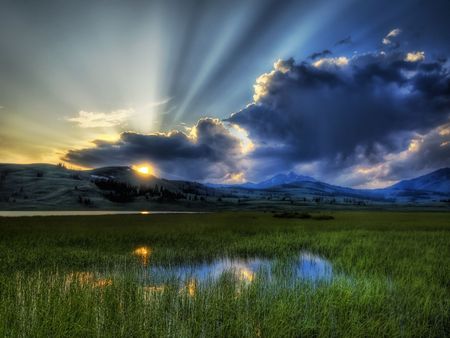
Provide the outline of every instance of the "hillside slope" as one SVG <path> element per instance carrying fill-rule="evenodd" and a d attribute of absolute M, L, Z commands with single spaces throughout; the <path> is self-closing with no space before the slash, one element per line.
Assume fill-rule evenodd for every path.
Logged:
<path fill-rule="evenodd" d="M 387 190 L 411 190 L 428 191 L 446 194 L 450 194 L 450 168 L 443 168 L 427 174 L 416 178 L 401 181 L 385 189 Z"/>
<path fill-rule="evenodd" d="M 160 196 L 152 193 L 156 189 L 158 193 L 163 190 L 166 197 L 170 193 L 186 196 L 190 194 L 201 194 L 206 188 L 200 184 L 191 182 L 165 180 L 152 176 L 143 177 L 129 167 L 108 167 L 84 171 L 72 170 L 59 166 L 47 164 L 0 164 L 0 209 L 4 210 L 25 209 L 39 209 L 46 210 L 61 209 L 74 210 L 90 208 L 113 209 L 134 208 L 138 209 L 161 208 Z M 133 192 L 133 196 L 129 196 L 129 203 L 115 203 L 113 197 L 129 190 Z M 178 203 L 171 203 L 176 209 Z"/>
<path fill-rule="evenodd" d="M 233 209 L 263 209 L 284 208 L 294 206 L 328 206 L 332 205 L 351 206 L 406 204 L 429 204 L 447 206 L 450 198 L 450 169 L 446 168 L 414 179 L 402 181 L 388 188 L 371 190 L 355 189 L 337 186 L 318 181 L 312 178 L 291 173 L 287 175 L 277 175 L 268 180 L 248 185 L 221 185 L 209 186 L 194 182 L 169 180 L 150 176 L 143 176 L 129 167 L 107 167 L 84 171 L 72 170 L 59 166 L 44 164 L 21 165 L 17 164 L 0 164 L 0 210 L 78 210 L 82 209 L 119 210 L 190 210 Z"/>

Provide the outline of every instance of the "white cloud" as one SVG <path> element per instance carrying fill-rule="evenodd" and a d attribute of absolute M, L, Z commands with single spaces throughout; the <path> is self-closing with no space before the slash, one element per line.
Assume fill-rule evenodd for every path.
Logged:
<path fill-rule="evenodd" d="M 425 52 L 421 51 L 418 51 L 414 52 L 408 52 L 404 60 L 408 62 L 413 62 L 424 61 L 425 59 Z"/>
<path fill-rule="evenodd" d="M 165 105 L 169 103 L 172 99 L 172 97 L 169 97 L 158 101 L 146 103 L 143 107 L 144 109 L 149 108 L 151 108 Z"/>
<path fill-rule="evenodd" d="M 398 28 L 396 28 L 392 30 L 383 38 L 382 43 L 386 45 L 391 44 L 392 42 L 392 38 L 393 38 L 397 36 L 401 33 L 401 30 Z"/>
<path fill-rule="evenodd" d="M 338 66 L 340 67 L 348 65 L 349 61 L 350 60 L 346 57 L 345 57 L 341 56 L 343 57 L 329 58 L 322 58 L 312 64 L 317 68 L 333 66 Z"/>
<path fill-rule="evenodd" d="M 122 109 L 114 111 L 108 113 L 102 112 L 95 112 L 79 111 L 77 117 L 68 118 L 67 120 L 70 122 L 76 123 L 82 128 L 91 128 L 110 127 L 117 126 L 122 124 L 134 113 L 134 109 L 130 108 L 131 109 Z"/>
<path fill-rule="evenodd" d="M 290 59 L 286 60 L 278 59 L 273 65 L 274 69 L 268 73 L 264 73 L 257 78 L 254 86 L 254 93 L 253 98 L 254 102 L 258 102 L 262 98 L 268 94 L 267 87 L 270 83 L 277 72 L 283 73 L 284 74 L 290 71 L 294 64 L 294 60 Z"/>
<path fill-rule="evenodd" d="M 242 154 L 246 154 L 254 150 L 255 146 L 251 139 L 250 139 L 247 131 L 243 128 L 236 124 L 231 124 L 230 128 L 228 129 L 229 133 L 239 139 L 241 147 Z"/>

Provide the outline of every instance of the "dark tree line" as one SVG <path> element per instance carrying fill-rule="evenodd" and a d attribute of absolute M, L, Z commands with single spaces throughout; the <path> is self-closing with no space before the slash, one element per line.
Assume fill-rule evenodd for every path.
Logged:
<path fill-rule="evenodd" d="M 139 186 L 135 186 L 128 183 L 120 182 L 113 179 L 98 179 L 93 181 L 97 187 L 105 192 L 104 197 L 113 202 L 123 203 L 132 202 L 137 196 L 145 196 L 146 199 L 155 198 L 161 202 L 174 201 L 182 199 L 187 199 L 186 195 L 180 192 L 174 192 L 162 186 L 155 185 L 154 187 Z"/>
<path fill-rule="evenodd" d="M 94 180 L 94 184 L 100 189 L 106 191 L 104 194 L 104 197 L 111 201 L 121 203 L 132 202 L 138 194 L 138 188 L 127 183 L 121 182 L 111 179 L 103 180 L 105 179 L 98 179 Z"/>

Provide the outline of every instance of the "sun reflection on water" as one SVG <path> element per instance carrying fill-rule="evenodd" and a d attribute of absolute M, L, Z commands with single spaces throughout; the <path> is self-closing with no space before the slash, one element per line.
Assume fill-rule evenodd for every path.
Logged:
<path fill-rule="evenodd" d="M 101 288 L 113 285 L 112 284 L 112 279 L 108 278 L 97 278 L 93 272 L 71 272 L 66 275 L 65 282 L 65 287 L 67 288 L 73 285 L 88 286 L 96 288 Z"/>
<path fill-rule="evenodd" d="M 166 287 L 165 285 L 153 285 L 149 286 L 146 286 L 142 287 L 144 301 L 149 301 L 153 299 L 156 295 L 165 291 Z"/>
<path fill-rule="evenodd" d="M 195 279 L 191 278 L 188 282 L 186 286 L 186 288 L 187 292 L 190 297 L 194 297 L 196 292 L 197 286 L 197 281 Z"/>
<path fill-rule="evenodd" d="M 248 268 L 246 267 L 241 267 L 237 269 L 235 269 L 235 274 L 237 278 L 241 281 L 251 282 L 253 281 L 255 277 L 255 273 Z"/>
<path fill-rule="evenodd" d="M 147 266 L 149 261 L 149 257 L 151 256 L 153 250 L 149 247 L 145 246 L 143 246 L 135 249 L 133 252 L 134 255 L 140 258 L 141 261 L 144 266 Z"/>
<path fill-rule="evenodd" d="M 164 285 L 159 285 L 155 286 L 147 286 L 143 287 L 143 290 L 147 292 L 154 293 L 163 292 L 165 290 L 166 286 Z"/>
<path fill-rule="evenodd" d="M 224 257 L 208 262 L 203 262 L 196 264 L 179 264 L 170 266 L 160 265 L 151 265 L 144 275 L 155 283 L 159 283 L 163 282 L 168 278 L 174 278 L 179 280 L 184 290 L 190 285 L 190 290 L 194 289 L 193 279 L 196 287 L 209 281 L 217 281 L 226 273 L 242 286 L 254 283 L 258 276 L 270 282 L 278 279 L 287 278 L 289 284 L 293 285 L 300 280 L 315 283 L 327 282 L 331 281 L 333 274 L 333 269 L 331 263 L 327 260 L 321 257 L 308 252 L 301 252 L 299 256 L 283 262 L 277 262 L 270 259 L 254 257 L 252 258 L 236 258 Z"/>

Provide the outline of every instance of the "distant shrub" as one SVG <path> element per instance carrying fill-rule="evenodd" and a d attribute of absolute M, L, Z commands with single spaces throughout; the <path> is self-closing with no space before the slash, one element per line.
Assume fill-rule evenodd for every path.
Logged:
<path fill-rule="evenodd" d="M 308 219 L 312 217 L 309 213 L 304 212 L 300 213 L 296 212 L 286 212 L 282 213 L 277 213 L 273 215 L 273 216 L 277 218 L 296 219 Z"/>
<path fill-rule="evenodd" d="M 92 200 L 91 202 L 90 198 L 81 196 L 80 194 L 78 197 L 78 203 L 82 204 L 86 206 L 90 206 L 93 205 Z"/>
<path fill-rule="evenodd" d="M 0 172 L 0 183 L 4 181 L 6 178 L 9 172 L 8 170 L 4 170 Z"/>
<path fill-rule="evenodd" d="M 82 179 L 80 175 L 77 173 L 73 173 L 75 174 L 72 174 L 71 173 L 70 178 L 76 180 L 80 180 Z"/>
<path fill-rule="evenodd" d="M 284 212 L 282 213 L 275 213 L 273 216 L 277 218 L 294 219 L 304 219 L 325 220 L 330 220 L 334 219 L 334 217 L 330 215 L 316 215 L 312 216 L 312 215 L 306 212 Z"/>
<path fill-rule="evenodd" d="M 334 218 L 334 216 L 328 215 L 319 215 L 312 217 L 313 219 L 318 220 L 333 220 Z"/>
<path fill-rule="evenodd" d="M 108 191 L 104 193 L 104 197 L 109 200 L 113 202 L 121 203 L 125 203 L 132 202 L 138 194 L 138 188 L 127 183 L 116 181 L 112 179 L 103 180 L 105 179 L 98 179 L 93 182 L 99 189 Z"/>
<path fill-rule="evenodd" d="M 113 202 L 120 203 L 126 203 L 133 202 L 135 198 L 135 195 L 129 194 L 125 192 L 115 192 L 111 191 L 109 192 L 104 194 L 104 197 L 109 200 Z"/>

